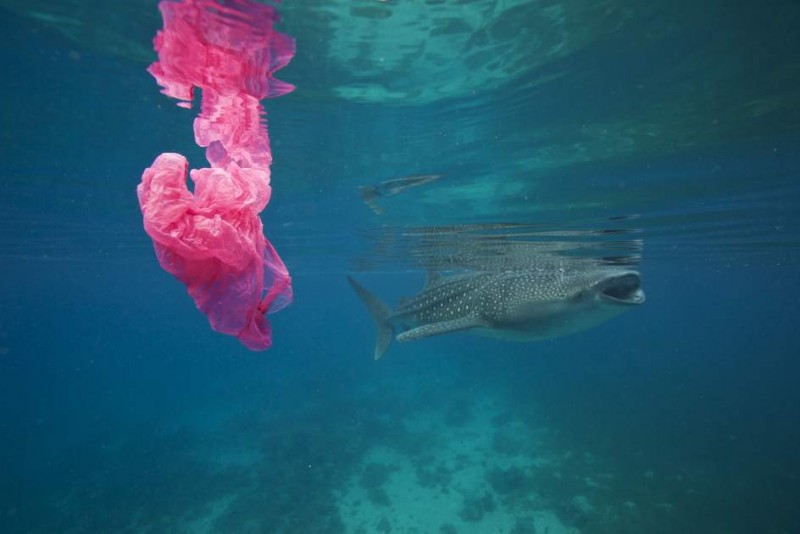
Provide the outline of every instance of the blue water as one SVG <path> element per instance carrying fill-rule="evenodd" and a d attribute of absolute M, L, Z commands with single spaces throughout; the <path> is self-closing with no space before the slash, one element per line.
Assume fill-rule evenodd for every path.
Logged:
<path fill-rule="evenodd" d="M 321 45 L 312 9 L 287 6 L 286 29 L 298 39 L 298 57 L 282 77 L 298 85 L 297 93 L 267 102 L 273 153 L 273 198 L 264 215 L 266 231 L 293 273 L 296 302 L 273 318 L 274 347 L 257 354 L 210 330 L 180 284 L 159 268 L 142 225 L 134 191 L 142 171 L 160 151 L 184 152 L 196 167 L 204 158 L 191 139 L 191 115 L 160 95 L 142 59 L 95 37 L 102 28 L 145 49 L 159 24 L 153 3 L 92 16 L 92 2 L 67 3 L 85 30 L 70 32 L 32 11 L 59 13 L 58 2 L 20 8 L 10 0 L 1 5 L 0 89 L 3 174 L 0 199 L 0 532 L 366 532 L 800 533 L 800 352 L 799 317 L 800 101 L 797 97 L 800 10 L 791 2 L 707 6 L 708 12 L 675 3 L 517 79 L 430 102 L 356 102 L 321 91 L 343 74 L 309 51 Z M 423 287 L 425 263 L 453 243 L 407 238 L 410 229 L 499 222 L 538 225 L 527 239 L 581 253 L 636 255 L 648 300 L 643 306 L 594 329 L 563 338 L 521 345 L 461 334 L 395 345 L 381 362 L 371 361 L 375 327 L 344 278 L 351 273 L 392 305 Z M 442 173 L 440 181 L 381 200 L 388 211 L 377 217 L 362 201 L 357 187 L 404 175 Z M 534 83 L 541 75 L 565 73 L 544 86 Z M 401 89 L 414 81 L 390 80 L 386 86 Z"/>

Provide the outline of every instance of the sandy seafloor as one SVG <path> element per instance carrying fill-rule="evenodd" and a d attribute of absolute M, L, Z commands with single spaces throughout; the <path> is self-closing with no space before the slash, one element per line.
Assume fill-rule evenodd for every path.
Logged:
<path fill-rule="evenodd" d="M 368 448 L 333 493 L 338 514 L 345 532 L 360 533 L 385 532 L 416 533 L 518 533 L 578 534 L 580 529 L 564 521 L 553 502 L 531 488 L 538 475 L 560 478 L 559 466 L 575 454 L 570 451 L 556 456 L 546 448 L 548 427 L 532 427 L 511 415 L 503 404 L 491 399 L 483 399 L 472 403 L 456 403 L 443 410 L 436 408 L 415 412 L 396 422 L 411 439 L 396 446 L 385 443 Z M 218 445 L 205 460 L 212 464 L 258 470 L 260 452 L 230 443 Z M 219 532 L 219 521 L 238 497 L 235 493 L 223 496 L 208 505 L 205 515 L 187 521 L 180 527 L 187 532 L 204 533 Z M 560 513 L 579 521 L 597 512 L 587 494 L 576 494 Z M 595 492 L 601 483 L 587 476 L 584 481 L 587 492 Z M 624 505 L 625 513 L 636 514 L 636 504 L 631 500 Z M 598 473 L 599 480 L 613 478 L 609 473 Z M 307 468 L 314 471 L 315 465 L 309 464 Z"/>
<path fill-rule="evenodd" d="M 301 406 L 294 413 L 270 414 L 267 406 L 258 414 L 237 411 L 252 408 L 244 405 L 204 406 L 189 413 L 178 427 L 153 441 L 151 450 L 133 451 L 123 443 L 107 448 L 112 461 L 97 471 L 97 484 L 83 482 L 62 496 L 61 511 L 74 513 L 79 532 L 94 525 L 102 529 L 114 527 L 131 532 L 269 532 L 574 534 L 599 531 L 645 532 L 657 521 L 663 527 L 676 513 L 678 504 L 663 500 L 663 485 L 671 483 L 650 469 L 639 473 L 641 484 L 632 486 L 619 480 L 612 467 L 584 451 L 556 447 L 556 430 L 550 428 L 534 405 L 516 406 L 507 399 L 484 391 L 443 402 L 425 403 L 442 394 L 421 391 L 413 382 L 405 382 L 381 408 L 382 393 L 377 386 L 363 385 L 339 406 Z M 127 477 L 132 487 L 121 489 L 116 485 Z M 98 492 L 87 497 L 87 487 Z M 136 476 L 125 474 L 130 467 Z"/>
<path fill-rule="evenodd" d="M 349 532 L 430 532 L 436 524 L 442 533 L 519 532 L 549 532 L 553 534 L 569 534 L 579 532 L 576 528 L 566 526 L 543 498 L 534 491 L 516 494 L 528 485 L 526 481 L 541 469 L 552 469 L 558 465 L 558 458 L 550 457 L 542 446 L 542 435 L 547 433 L 547 428 L 531 430 L 517 420 L 504 420 L 502 408 L 490 401 L 477 402 L 469 419 L 457 411 L 417 413 L 403 422 L 409 432 L 431 436 L 431 446 L 417 455 L 383 446 L 370 449 L 361 462 L 360 469 L 338 493 L 341 515 Z M 576 496 L 576 502 L 582 502 L 586 497 Z M 592 507 L 586 500 L 586 510 Z"/>

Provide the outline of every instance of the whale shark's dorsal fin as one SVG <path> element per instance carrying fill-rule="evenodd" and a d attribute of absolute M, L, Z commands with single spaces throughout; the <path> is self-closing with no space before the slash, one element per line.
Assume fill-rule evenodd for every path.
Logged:
<path fill-rule="evenodd" d="M 478 317 L 469 316 L 451 320 L 428 324 L 420 326 L 399 334 L 396 339 L 401 342 L 409 341 L 427 337 L 450 333 L 458 331 L 486 326 L 485 322 Z"/>
<path fill-rule="evenodd" d="M 442 276 L 438 271 L 432 270 L 428 270 L 426 274 L 426 280 L 424 288 L 426 289 L 436 284 L 441 280 Z"/>

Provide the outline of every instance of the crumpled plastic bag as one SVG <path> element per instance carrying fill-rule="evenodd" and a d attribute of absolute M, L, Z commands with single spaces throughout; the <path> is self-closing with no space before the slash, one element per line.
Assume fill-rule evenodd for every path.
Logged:
<path fill-rule="evenodd" d="M 194 86 L 202 88 L 201 112 L 194 125 L 196 143 L 207 148 L 206 155 L 212 167 L 194 170 L 188 173 L 194 183 L 193 193 L 187 186 L 188 161 L 180 154 L 162 153 L 144 173 L 137 191 L 147 234 L 152 238 L 159 264 L 186 285 L 188 293 L 216 331 L 235 336 L 251 350 L 264 350 L 272 344 L 271 326 L 264 315 L 281 310 L 292 301 L 291 276 L 275 250 L 265 237 L 259 213 L 267 206 L 271 195 L 269 167 L 272 157 L 260 98 L 278 96 L 292 90 L 292 86 L 271 77 L 274 71 L 286 65 L 294 53 L 294 40 L 273 30 L 277 15 L 272 7 L 245 0 L 228 0 L 223 4 L 214 0 L 161 1 L 160 6 L 165 24 L 154 40 L 159 59 L 149 69 L 168 96 L 191 101 Z"/>

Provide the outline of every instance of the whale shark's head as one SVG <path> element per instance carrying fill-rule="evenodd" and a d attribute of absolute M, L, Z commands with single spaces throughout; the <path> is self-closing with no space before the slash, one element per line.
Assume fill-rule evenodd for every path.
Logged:
<path fill-rule="evenodd" d="M 619 315 L 645 301 L 641 275 L 636 271 L 623 267 L 593 266 L 575 261 L 572 265 L 565 262 L 563 268 L 552 270 L 534 270 L 505 277 L 501 279 L 505 284 L 493 288 L 495 294 L 505 295 L 506 303 L 500 303 L 496 310 L 483 311 L 484 316 L 488 316 L 494 329 L 503 332 L 502 338 L 524 340 L 540 339 L 559 336 L 589 328 Z M 492 302 L 501 300 L 496 298 Z"/>

